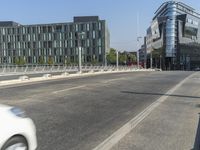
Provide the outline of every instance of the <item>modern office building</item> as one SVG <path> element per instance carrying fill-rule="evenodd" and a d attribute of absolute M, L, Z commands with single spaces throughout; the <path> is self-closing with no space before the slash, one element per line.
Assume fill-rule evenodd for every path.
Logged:
<path fill-rule="evenodd" d="M 149 54 L 149 58 L 148 63 L 152 55 L 152 60 L 153 67 L 159 67 L 160 64 L 163 69 L 170 70 L 192 70 L 196 68 L 196 67 L 200 67 L 200 14 L 196 12 L 193 8 L 181 2 L 173 1 L 169 1 L 162 4 L 155 13 L 151 25 L 147 30 L 146 41 L 147 53 Z"/>
<path fill-rule="evenodd" d="M 22 25 L 18 23 L 11 21 L 0 21 L 0 64 L 17 64 L 20 60 L 26 64 L 46 64 L 51 63 L 55 64 L 78 63 L 79 47 L 82 51 L 82 63 L 89 64 L 93 62 L 100 64 L 104 64 L 106 61 L 106 52 L 109 51 L 109 32 L 105 20 L 100 20 L 98 16 L 84 16 L 80 17 L 74 17 L 74 21 L 69 23 L 38 24 L 34 25 Z"/>

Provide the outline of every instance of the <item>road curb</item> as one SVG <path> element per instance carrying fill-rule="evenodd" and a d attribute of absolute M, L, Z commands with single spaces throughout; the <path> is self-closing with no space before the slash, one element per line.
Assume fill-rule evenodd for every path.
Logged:
<path fill-rule="evenodd" d="M 40 81 L 45 81 L 59 79 L 67 78 L 80 77 L 91 76 L 105 74 L 121 73 L 132 72 L 138 72 L 138 69 L 137 71 L 135 70 L 128 70 L 123 71 L 115 71 L 99 72 L 93 72 L 73 74 L 68 74 L 64 76 L 61 72 L 61 75 L 56 75 L 49 77 L 47 77 L 47 74 L 45 74 L 41 77 L 39 77 L 29 78 L 29 80 L 24 80 L 18 79 L 10 80 L 0 81 L 0 88 L 1 86 L 12 85 L 24 83 L 28 83 Z M 154 70 L 152 70 L 142 70 L 139 72 L 150 72 Z M 26 76 L 28 77 L 28 75 Z"/>

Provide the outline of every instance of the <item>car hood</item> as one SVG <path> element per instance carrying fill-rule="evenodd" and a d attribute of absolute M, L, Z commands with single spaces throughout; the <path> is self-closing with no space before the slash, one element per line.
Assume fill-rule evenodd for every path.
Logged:
<path fill-rule="evenodd" d="M 7 110 L 11 109 L 12 107 L 7 105 L 1 104 L 0 105 L 0 111 Z"/>

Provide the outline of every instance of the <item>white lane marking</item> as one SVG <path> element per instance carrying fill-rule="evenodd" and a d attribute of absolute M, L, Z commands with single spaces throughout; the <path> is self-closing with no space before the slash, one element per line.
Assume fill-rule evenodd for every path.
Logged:
<path fill-rule="evenodd" d="M 63 92 L 70 91 L 71 90 L 78 89 L 86 87 L 86 85 L 81 85 L 83 86 L 78 86 L 66 89 L 55 91 L 51 93 L 56 94 Z"/>
<path fill-rule="evenodd" d="M 119 78 L 107 80 L 102 82 L 103 83 L 107 83 L 111 82 L 116 81 L 127 79 L 128 78 L 121 77 L 123 78 Z"/>
<path fill-rule="evenodd" d="M 123 126 L 115 132 L 105 140 L 92 150 L 109 150 L 116 144 L 132 130 L 144 119 L 156 108 L 162 103 L 176 90 L 181 86 L 190 78 L 194 75 L 196 74 L 194 73 L 183 80 L 174 87 L 168 91 L 165 95 L 162 96 L 157 100 L 140 113 Z"/>

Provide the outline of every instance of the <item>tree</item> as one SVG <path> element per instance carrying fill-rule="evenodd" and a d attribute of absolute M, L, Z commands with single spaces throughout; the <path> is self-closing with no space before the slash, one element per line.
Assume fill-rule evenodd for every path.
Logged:
<path fill-rule="evenodd" d="M 65 65 L 69 65 L 72 64 L 71 59 L 70 61 L 70 57 L 65 57 L 65 62 L 64 60 Z"/>
<path fill-rule="evenodd" d="M 39 56 L 39 59 L 38 63 L 40 64 L 44 64 L 45 62 L 44 63 L 44 58 L 41 56 Z"/>
<path fill-rule="evenodd" d="M 132 54 L 129 54 L 129 58 L 130 62 L 135 63 L 137 60 L 136 55 Z"/>
<path fill-rule="evenodd" d="M 97 58 L 93 58 L 91 61 L 92 66 L 93 65 L 95 65 L 99 62 L 95 59 Z"/>
<path fill-rule="evenodd" d="M 22 65 L 26 64 L 25 58 L 22 56 L 18 56 L 20 57 L 16 57 L 15 63 L 18 65 Z"/>
<path fill-rule="evenodd" d="M 117 63 L 116 62 L 116 50 L 112 48 L 111 48 L 109 53 L 108 53 L 106 58 L 107 58 L 108 63 L 113 64 Z"/>
<path fill-rule="evenodd" d="M 119 63 L 124 65 L 125 63 L 126 65 L 127 59 L 127 54 L 125 53 L 120 53 L 119 56 Z"/>
<path fill-rule="evenodd" d="M 49 56 L 48 59 L 48 63 L 49 65 L 53 65 L 54 63 L 53 57 L 51 56 Z"/>

